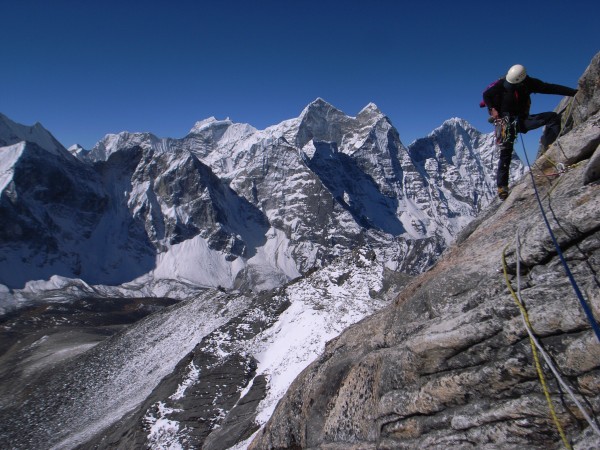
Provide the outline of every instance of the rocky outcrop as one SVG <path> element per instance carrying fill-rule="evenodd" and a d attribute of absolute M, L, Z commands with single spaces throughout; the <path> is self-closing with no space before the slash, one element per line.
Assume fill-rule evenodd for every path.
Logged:
<path fill-rule="evenodd" d="M 398 296 L 395 303 L 345 331 L 341 336 L 329 342 L 323 354 L 296 379 L 267 424 L 250 445 L 250 449 L 332 449 L 493 448 L 556 448 L 562 443 L 550 414 L 534 363 L 529 338 L 519 311 L 506 282 L 519 291 L 538 339 L 592 418 L 600 411 L 600 345 L 564 271 L 541 214 L 534 191 L 535 182 L 550 225 L 579 288 L 597 319 L 600 315 L 600 184 L 593 174 L 599 151 L 595 141 L 600 57 L 596 56 L 580 81 L 580 91 L 575 98 L 582 112 L 540 162 L 516 184 L 506 202 L 496 202 L 470 226 L 435 266 L 412 281 Z M 559 421 L 575 448 L 599 448 L 600 440 L 544 364 L 548 389 Z M 543 175 L 545 160 L 570 166 L 560 175 Z M 503 252 L 507 254 L 507 275 L 503 274 Z M 520 275 L 516 274 L 518 252 Z M 562 149 L 569 147 L 569 157 Z"/>
<path fill-rule="evenodd" d="M 571 165 L 585 159 L 589 158 L 594 154 L 600 143 L 600 91 L 597 86 L 600 79 L 600 52 L 592 60 L 586 71 L 579 81 L 578 86 L 578 93 L 572 98 L 565 98 L 557 108 L 557 112 L 561 113 L 563 130 L 556 142 L 537 160 L 535 166 L 546 172 L 556 169 L 557 162 L 566 165 Z M 586 182 L 592 182 L 594 177 L 586 176 Z"/>

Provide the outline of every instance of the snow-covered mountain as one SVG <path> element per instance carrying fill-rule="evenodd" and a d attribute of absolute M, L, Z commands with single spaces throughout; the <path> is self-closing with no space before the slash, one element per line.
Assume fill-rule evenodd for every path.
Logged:
<path fill-rule="evenodd" d="M 27 126 L 16 123 L 1 113 L 0 114 L 0 147 L 8 146 L 25 141 L 36 144 L 48 152 L 56 156 L 64 156 L 67 152 L 63 145 L 47 130 L 38 122 L 32 126 Z"/>
<path fill-rule="evenodd" d="M 3 119 L 0 153 L 0 311 L 16 310 L 0 318 L 0 330 L 7 339 L 0 347 L 0 439 L 15 448 L 75 448 L 178 448 L 187 446 L 211 449 L 245 448 L 254 431 L 263 426 L 295 377 L 324 351 L 326 342 L 391 301 L 412 273 L 420 273 L 434 263 L 463 226 L 494 198 L 494 161 L 492 136 L 479 133 L 463 120 L 451 119 L 406 148 L 388 118 L 371 103 L 352 118 L 319 98 L 304 109 L 299 117 L 262 130 L 213 117 L 196 123 L 184 139 L 161 139 L 149 133 L 123 133 L 105 136 L 91 151 L 49 145 L 55 141 L 41 126 L 25 127 Z M 133 325 L 117 320 L 123 310 L 137 314 Z M 519 177 L 524 168 L 516 162 L 512 174 Z"/>
<path fill-rule="evenodd" d="M 35 143 L 24 142 L 1 148 L 2 172 L 0 202 L 0 256 L 1 282 L 10 288 L 19 287 L 31 280 L 47 279 L 54 275 L 82 279 L 89 283 L 119 284 L 144 274 L 152 268 L 156 252 L 146 235 L 143 224 L 132 217 L 125 202 L 119 200 L 123 192 L 116 193 L 120 186 L 126 190 L 130 180 L 123 180 L 123 172 L 127 172 L 127 166 L 104 163 L 94 167 L 84 164 L 67 152 L 51 153 Z"/>
<path fill-rule="evenodd" d="M 70 153 L 80 159 L 85 159 L 89 152 L 80 145 L 78 144 L 74 144 L 67 149 Z"/>
<path fill-rule="evenodd" d="M 116 285 L 128 283 L 129 288 L 153 296 L 153 288 L 169 279 L 174 284 L 211 287 L 266 289 L 276 287 L 355 248 L 368 245 L 388 268 L 415 274 L 432 264 L 461 228 L 493 198 L 494 163 L 492 136 L 479 133 L 464 121 L 451 118 L 429 136 L 405 147 L 390 120 L 371 103 L 352 118 L 319 98 L 307 106 L 298 117 L 263 130 L 225 120 L 211 118 L 198 122 L 183 139 L 161 139 L 149 133 L 123 133 L 105 136 L 89 153 L 74 147 L 70 153 L 39 125 L 24 128 L 2 116 L 2 172 L 0 196 L 2 231 L 0 242 L 0 283 L 18 291 L 33 280 L 47 280 L 56 275 L 95 285 Z M 523 169 L 517 162 L 512 175 L 519 176 Z"/>

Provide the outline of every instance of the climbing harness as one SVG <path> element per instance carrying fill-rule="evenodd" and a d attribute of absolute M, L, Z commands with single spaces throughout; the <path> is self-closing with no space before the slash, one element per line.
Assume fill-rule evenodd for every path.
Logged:
<path fill-rule="evenodd" d="M 522 142 L 523 149 L 528 166 L 534 192 L 545 224 L 563 267 L 567 276 L 593 330 L 599 342 L 600 342 L 600 327 L 594 317 L 592 310 L 583 296 L 575 279 L 568 265 L 558 242 L 553 232 L 545 212 L 535 180 L 523 141 Z"/>

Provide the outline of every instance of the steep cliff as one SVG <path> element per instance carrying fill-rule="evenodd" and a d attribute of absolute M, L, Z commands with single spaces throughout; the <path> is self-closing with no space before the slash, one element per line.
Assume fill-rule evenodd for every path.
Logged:
<path fill-rule="evenodd" d="M 264 429 L 256 435 L 250 449 L 295 449 L 299 448 L 346 449 L 451 448 L 553 448 L 562 445 L 538 376 L 529 339 L 521 313 L 509 289 L 518 290 L 538 341 L 553 362 L 566 385 L 558 384 L 537 350 L 556 417 L 567 439 L 578 448 L 599 448 L 600 437 L 565 391 L 567 385 L 593 422 L 600 408 L 600 344 L 563 267 L 538 206 L 533 181 L 537 187 L 543 208 L 577 285 L 596 318 L 600 317 L 600 189 L 598 163 L 600 156 L 599 70 L 600 55 L 596 55 L 579 82 L 579 92 L 572 103 L 563 106 L 564 134 L 536 163 L 531 172 L 518 181 L 506 203 L 496 202 L 469 226 L 435 266 L 412 281 L 389 306 L 352 327 L 328 344 L 323 354 L 295 380 Z M 503 253 L 506 252 L 507 272 L 503 274 Z"/>

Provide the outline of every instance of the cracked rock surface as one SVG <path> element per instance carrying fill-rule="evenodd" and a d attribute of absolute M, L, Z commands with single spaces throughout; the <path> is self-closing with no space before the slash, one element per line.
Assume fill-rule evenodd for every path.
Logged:
<path fill-rule="evenodd" d="M 506 249 L 509 283 L 519 291 L 538 339 L 589 414 L 595 418 L 600 411 L 600 345 L 564 271 L 538 207 L 531 176 L 527 174 L 516 184 L 505 203 L 495 202 L 457 240 L 436 265 L 412 281 L 389 307 L 353 326 L 328 344 L 323 354 L 296 379 L 264 429 L 255 437 L 250 449 L 362 449 L 467 448 L 559 448 L 563 444 L 550 414 L 534 363 L 529 340 L 520 312 L 508 289 L 502 268 L 502 253 Z M 576 97 L 578 109 L 559 142 L 568 153 L 554 145 L 531 169 L 548 220 L 577 284 L 597 319 L 600 315 L 600 182 L 590 177 L 589 164 L 598 159 L 597 136 L 598 75 L 600 59 L 597 55 L 580 81 L 580 91 Z M 574 448 L 599 448 L 600 437 L 594 434 L 578 408 L 558 384 L 546 365 L 542 364 L 557 417 Z M 543 176 L 543 171 L 549 159 L 574 165 L 561 176 Z M 520 242 L 520 273 L 517 277 L 517 234 Z"/>

